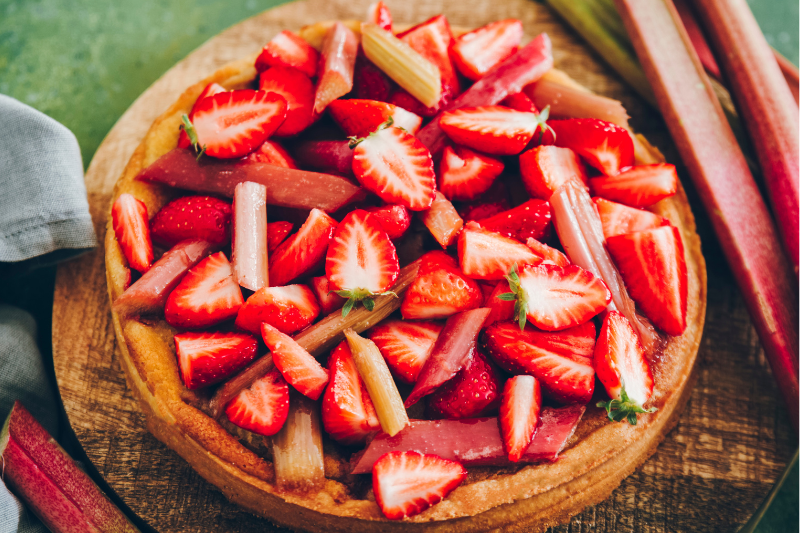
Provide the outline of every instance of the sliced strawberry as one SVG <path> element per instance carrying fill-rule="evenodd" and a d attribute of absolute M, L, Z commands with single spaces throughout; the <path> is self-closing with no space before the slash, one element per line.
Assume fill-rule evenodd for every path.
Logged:
<path fill-rule="evenodd" d="M 276 368 L 257 380 L 248 388 L 243 390 L 232 400 L 228 403 L 225 412 L 228 419 L 235 425 L 259 435 L 268 436 L 276 434 L 282 427 L 287 419 L 289 407 L 289 389 L 286 382 Z"/>
<path fill-rule="evenodd" d="M 249 334 L 233 332 L 228 333 L 187 332 L 174 335 L 174 341 L 181 377 L 186 387 L 192 390 L 219 382 L 238 371 L 252 361 L 257 356 L 258 342 L 257 338 Z"/>
<path fill-rule="evenodd" d="M 507 294 L 511 292 L 509 284 L 507 280 L 500 280 L 497 284 L 486 298 L 483 307 L 489 307 L 491 311 L 483 325 L 487 326 L 496 322 L 500 322 L 512 320 L 514 316 L 515 305 L 514 301 L 502 299 L 498 298 L 502 294 Z"/>
<path fill-rule="evenodd" d="M 112 208 L 112 223 L 117 241 L 131 268 L 143 273 L 149 270 L 154 258 L 147 208 L 145 204 L 130 194 L 124 192 L 115 201 Z"/>
<path fill-rule="evenodd" d="M 523 92 L 520 92 L 509 95 L 503 100 L 500 103 L 500 105 L 519 111 L 539 114 L 539 111 L 532 100 Z"/>
<path fill-rule="evenodd" d="M 546 115 L 522 112 L 500 106 L 464 107 L 466 108 L 443 112 L 439 121 L 439 126 L 454 142 L 485 153 L 499 155 L 513 155 L 522 152 L 537 132 L 545 128 Z"/>
<path fill-rule="evenodd" d="M 606 315 L 594 352 L 594 364 L 598 377 L 603 384 L 612 401 L 598 403 L 598 407 L 605 407 L 610 420 L 621 421 L 627 419 L 631 425 L 636 425 L 638 413 L 647 413 L 655 411 L 655 407 L 644 409 L 644 405 L 651 397 L 653 390 L 653 378 L 639 338 L 627 319 L 619 311 L 611 311 Z"/>
<path fill-rule="evenodd" d="M 347 300 L 343 298 L 331 290 L 327 277 L 323 276 L 311 278 L 310 284 L 324 315 L 328 315 L 337 310 L 342 308 Z"/>
<path fill-rule="evenodd" d="M 519 163 L 523 183 L 528 193 L 533 197 L 548 200 L 556 190 L 569 180 L 579 180 L 584 187 L 588 179 L 585 167 L 575 152 L 570 149 L 549 145 L 547 146 L 539 146 L 527 151 L 520 156 Z"/>
<path fill-rule="evenodd" d="M 405 206 L 388 204 L 383 206 L 367 208 L 367 210 L 373 218 L 382 228 L 392 240 L 400 239 L 410 227 L 411 221 L 410 215 L 408 210 Z"/>
<path fill-rule="evenodd" d="M 388 102 L 418 116 L 427 118 L 434 117 L 439 112 L 440 106 L 428 107 L 423 104 L 403 88 L 397 87 L 392 93 Z"/>
<path fill-rule="evenodd" d="M 474 279 L 499 280 L 504 278 L 515 263 L 519 268 L 523 265 L 534 265 L 542 262 L 541 258 L 531 252 L 527 246 L 513 239 L 503 236 L 498 233 L 482 229 L 476 222 L 469 222 L 460 234 L 458 242 L 458 253 L 460 266 L 464 274 Z"/>
<path fill-rule="evenodd" d="M 439 419 L 443 418 L 450 419 L 471 418 L 495 415 L 499 406 L 503 379 L 499 370 L 486 356 L 476 349 L 469 361 L 455 376 L 440 387 L 428 399 L 428 410 L 432 418 Z"/>
<path fill-rule="evenodd" d="M 616 175 L 589 179 L 589 184 L 594 194 L 603 198 L 634 207 L 647 207 L 673 195 L 677 192 L 678 179 L 676 170 L 674 165 L 662 163 L 658 164 L 636 166 L 623 171 Z"/>
<path fill-rule="evenodd" d="M 513 377 L 506 381 L 503 391 L 499 420 L 501 431 L 502 440 L 510 461 L 518 462 L 530 444 L 537 427 L 541 406 L 541 386 L 535 377 L 528 375 L 520 375 Z"/>
<path fill-rule="evenodd" d="M 607 238 L 607 247 L 624 281 L 630 295 L 654 325 L 671 335 L 681 335 L 687 327 L 686 317 L 688 298 L 688 284 L 687 271 L 681 234 L 677 227 L 665 226 L 658 228 Z"/>
<path fill-rule="evenodd" d="M 392 18 L 389 9 L 381 0 L 377 2 L 373 3 L 369 6 L 367 14 L 366 22 L 371 22 L 388 31 L 392 31 Z"/>
<path fill-rule="evenodd" d="M 331 353 L 328 362 L 330 382 L 324 394 L 321 409 L 321 416 L 324 429 L 333 438 L 343 444 L 363 444 L 370 434 L 381 429 L 377 415 L 364 383 L 358 372 L 347 341 L 343 340 Z"/>
<path fill-rule="evenodd" d="M 439 168 L 439 190 L 451 200 L 473 200 L 487 191 L 504 169 L 504 163 L 498 158 L 478 153 L 462 146 L 445 146 Z"/>
<path fill-rule="evenodd" d="M 429 209 L 421 213 L 420 218 L 439 244 L 446 249 L 457 237 L 463 226 L 463 221 L 453 205 L 441 192 L 437 191 L 436 198 Z"/>
<path fill-rule="evenodd" d="M 592 362 L 596 334 L 593 322 L 587 321 L 582 325 L 554 333 L 536 330 L 529 325 L 522 331 L 515 322 L 499 322 L 488 327 L 484 333 L 483 345 L 487 352 L 501 368 L 514 374 L 525 373 L 533 376 L 538 380 L 545 395 L 563 403 L 589 403 L 594 390 L 595 374 Z"/>
<path fill-rule="evenodd" d="M 401 306 L 401 313 L 404 319 L 422 319 L 445 318 L 459 312 L 478 308 L 482 304 L 483 298 L 482 291 L 476 282 L 468 277 L 458 268 L 454 259 L 442 251 L 429 252 L 422 256 L 417 276 L 407 290 Z"/>
<path fill-rule="evenodd" d="M 315 90 L 311 79 L 304 73 L 294 68 L 288 67 L 273 67 L 259 75 L 259 90 L 276 93 L 284 98 L 287 103 L 286 116 L 284 121 L 274 133 L 278 136 L 290 136 L 298 134 L 309 126 L 315 120 L 314 107 Z"/>
<path fill-rule="evenodd" d="M 316 76 L 319 59 L 319 53 L 299 36 L 289 31 L 284 30 L 273 38 L 264 48 L 256 60 L 255 67 L 259 73 L 267 70 L 271 67 L 291 67 L 299 70 L 310 77 Z"/>
<path fill-rule="evenodd" d="M 264 342 L 272 352 L 274 364 L 289 384 L 302 394 L 316 401 L 322 393 L 329 380 L 329 373 L 320 363 L 296 342 L 292 338 L 266 323 L 262 323 L 261 331 Z"/>
<path fill-rule="evenodd" d="M 634 152 L 632 138 L 627 130 L 615 124 L 597 119 L 587 118 L 556 120 L 547 122 L 555 136 L 555 146 L 570 148 L 605 175 L 612 176 L 617 174 L 624 168 L 634 164 Z"/>
<path fill-rule="evenodd" d="M 551 222 L 552 217 L 549 202 L 537 199 L 532 199 L 514 208 L 480 220 L 479 224 L 482 228 L 522 242 L 526 242 L 530 237 L 539 240 L 546 237 L 550 234 Z"/>
<path fill-rule="evenodd" d="M 536 255 L 540 256 L 543 260 L 551 263 L 555 265 L 564 267 L 571 264 L 571 262 L 567 257 L 567 256 L 558 250 L 538 241 L 533 238 L 528 238 L 526 244 Z"/>
<path fill-rule="evenodd" d="M 463 75 L 472 80 L 478 80 L 495 66 L 513 54 L 519 46 L 523 33 L 522 21 L 515 19 L 507 19 L 494 22 L 460 36 L 455 40 L 451 50 L 451 56 L 458 69 Z"/>
<path fill-rule="evenodd" d="M 200 101 L 205 98 L 225 91 L 225 89 L 220 85 L 214 82 L 212 82 L 205 87 L 196 100 L 188 116 L 191 122 L 194 118 L 194 113 Z M 181 128 L 178 140 L 178 147 L 185 149 L 191 147 L 191 141 L 187 133 L 184 128 Z"/>
<path fill-rule="evenodd" d="M 397 520 L 416 515 L 442 500 L 467 478 L 467 471 L 459 463 L 430 454 L 421 454 L 413 451 L 399 452 L 387 452 L 374 464 L 372 473 L 373 489 L 376 501 L 382 512 L 388 519 Z"/>
<path fill-rule="evenodd" d="M 353 89 L 352 93 L 355 98 L 385 102 L 389 102 L 391 95 L 395 88 L 394 82 L 376 66 L 366 58 L 362 51 L 359 51 L 354 68 L 354 72 Z"/>
<path fill-rule="evenodd" d="M 410 133 L 395 127 L 387 127 L 371 134 L 360 142 L 354 149 L 353 172 L 362 185 L 388 203 L 403 205 L 414 211 L 427 210 L 435 199 L 436 181 L 431 155 L 425 146 Z"/>
<path fill-rule="evenodd" d="M 508 189 L 503 180 L 497 179 L 493 184 L 480 198 L 470 202 L 465 202 L 460 204 L 458 210 L 460 215 L 465 222 L 481 220 L 510 209 Z"/>
<path fill-rule="evenodd" d="M 283 333 L 290 335 L 308 326 L 316 319 L 320 312 L 320 307 L 312 291 L 306 285 L 289 285 L 287 286 L 265 287 L 257 291 L 250 296 L 241 308 L 236 318 L 236 327 L 258 334 L 261 330 L 261 324 L 266 322 Z"/>
<path fill-rule="evenodd" d="M 219 252 L 206 258 L 188 272 L 180 283 L 168 297 L 164 311 L 167 323 L 176 328 L 194 329 L 205 328 L 235 317 L 244 303 L 240 287 L 234 279 L 232 267 L 223 253 Z"/>
<path fill-rule="evenodd" d="M 442 323 L 431 321 L 408 321 L 391 319 L 384 321 L 369 331 L 369 337 L 377 346 L 392 371 L 401 381 L 411 384 L 415 382 L 421 370 L 428 358 L 439 333 L 443 327 Z"/>
<path fill-rule="evenodd" d="M 286 168 L 295 169 L 299 168 L 295 161 L 282 145 L 276 142 L 267 140 L 257 149 L 244 158 L 247 162 L 263 163 Z"/>
<path fill-rule="evenodd" d="M 633 208 L 622 204 L 597 197 L 593 198 L 603 226 L 603 233 L 606 238 L 655 228 L 670 225 L 668 220 L 644 209 Z"/>
<path fill-rule="evenodd" d="M 230 240 L 230 231 L 232 212 L 231 203 L 213 197 L 205 196 L 184 196 L 171 201 L 159 210 L 154 217 L 151 224 L 152 235 L 154 240 L 162 244 L 172 246 L 184 240 L 191 239 L 200 239 L 220 245 L 227 244 Z"/>
<path fill-rule="evenodd" d="M 283 221 L 277 221 L 267 224 L 267 239 L 268 253 L 272 253 L 288 236 L 291 232 L 293 225 L 291 222 Z"/>
<path fill-rule="evenodd" d="M 323 263 L 330 242 L 337 225 L 336 221 L 319 209 L 312 209 L 307 219 L 297 232 L 281 244 L 269 258 L 269 278 L 271 285 L 276 286 L 285 285 L 297 278 L 313 271 Z"/>
<path fill-rule="evenodd" d="M 395 127 L 403 128 L 413 135 L 420 129 L 422 118 L 400 107 L 380 101 L 356 99 L 349 100 L 337 100 L 329 104 L 328 109 L 331 116 L 347 136 L 366 137 L 391 118 Z"/>

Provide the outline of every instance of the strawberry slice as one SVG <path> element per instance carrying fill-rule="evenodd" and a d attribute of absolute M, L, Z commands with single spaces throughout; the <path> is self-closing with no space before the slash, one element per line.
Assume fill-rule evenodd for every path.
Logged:
<path fill-rule="evenodd" d="M 532 375 L 538 380 L 545 395 L 559 402 L 585 404 L 590 401 L 594 390 L 595 374 L 592 362 L 596 333 L 594 323 L 588 320 L 582 325 L 554 333 L 539 331 L 528 325 L 522 331 L 514 322 L 500 322 L 487 327 L 483 339 L 483 346 L 498 365 L 505 370 L 514 374 L 522 373 Z"/>
<path fill-rule="evenodd" d="M 273 38 L 264 48 L 256 60 L 255 67 L 259 73 L 266 71 L 271 67 L 291 67 L 299 70 L 310 77 L 316 76 L 319 59 L 319 53 L 301 37 L 289 31 L 284 30 Z"/>
<path fill-rule="evenodd" d="M 475 152 L 463 146 L 445 146 L 439 168 L 439 190 L 451 200 L 473 200 L 487 191 L 504 169 L 504 165 L 501 159 Z"/>
<path fill-rule="evenodd" d="M 607 247 L 624 281 L 630 295 L 654 325 L 671 335 L 681 335 L 687 327 L 686 317 L 688 297 L 688 285 L 687 272 L 681 235 L 677 227 L 665 226 L 658 228 L 607 238 Z"/>
<path fill-rule="evenodd" d="M 603 225 L 603 233 L 607 240 L 611 237 L 670 225 L 668 220 L 653 213 L 642 209 L 633 208 L 595 196 L 593 199 Z"/>
<path fill-rule="evenodd" d="M 558 266 L 566 266 L 571 264 L 571 262 L 567 257 L 567 256 L 558 250 L 538 241 L 533 238 L 528 238 L 526 244 L 534 253 L 542 258 L 543 262 L 546 261 Z"/>
<path fill-rule="evenodd" d="M 463 75 L 472 80 L 478 80 L 495 66 L 513 54 L 518 49 L 523 33 L 522 21 L 515 19 L 508 19 L 497 21 L 459 36 L 455 41 L 451 50 L 451 56 L 457 68 Z"/>
<path fill-rule="evenodd" d="M 342 308 L 347 300 L 343 298 L 331 290 L 327 277 L 323 276 L 311 278 L 310 282 L 311 288 L 315 295 L 324 315 L 330 314 L 337 310 Z"/>
<path fill-rule="evenodd" d="M 532 199 L 514 208 L 480 220 L 479 224 L 484 229 L 498 233 L 505 237 L 512 238 L 524 243 L 530 238 L 539 240 L 545 238 L 550 234 L 551 222 L 552 217 L 549 202 L 537 199 Z"/>
<path fill-rule="evenodd" d="M 315 113 L 322 113 L 330 103 L 351 91 L 353 87 L 354 69 L 359 46 L 359 39 L 352 30 L 337 20 L 327 32 L 322 45 L 321 56 L 317 72 L 318 79 L 315 98 L 314 109 Z"/>
<path fill-rule="evenodd" d="M 386 453 L 374 464 L 372 472 L 373 489 L 376 501 L 382 512 L 388 519 L 397 520 L 416 515 L 442 500 L 467 478 L 467 471 L 459 463 L 430 454 L 422 454 L 412 451 L 399 452 L 395 451 Z"/>
<path fill-rule="evenodd" d="M 287 419 L 289 407 L 289 389 L 286 382 L 277 369 L 273 369 L 265 375 L 257 380 L 248 388 L 243 390 L 228 403 L 225 412 L 228 419 L 237 426 L 257 434 L 265 436 L 271 436 L 277 433 L 282 427 Z"/>
<path fill-rule="evenodd" d="M 336 228 L 327 251 L 325 269 L 330 288 L 340 296 L 347 299 L 342 311 L 345 317 L 357 302 L 363 302 L 364 307 L 371 311 L 374 306 L 373 297 L 384 294 L 392 287 L 399 273 L 399 263 L 394 245 L 386 233 L 367 211 L 355 210 L 346 215 Z"/>
<path fill-rule="evenodd" d="M 228 333 L 187 332 L 174 335 L 174 341 L 181 377 L 187 389 L 193 390 L 222 381 L 242 368 L 252 361 L 257 356 L 258 340 L 254 336 L 243 333 L 232 332 Z"/>
<path fill-rule="evenodd" d="M 506 107 L 496 106 L 469 107 L 443 112 L 439 121 L 439 126 L 454 142 L 489 154 L 502 155 L 512 155 L 521 153 L 532 139 L 537 131 L 543 132 L 547 127 L 546 122 L 549 110 L 546 108 L 541 114 L 521 112 Z"/>
<path fill-rule="evenodd" d="M 202 99 L 225 91 L 225 88 L 214 82 L 207 85 L 196 99 L 188 116 L 191 122 L 192 120 L 193 122 L 195 110 Z M 178 147 L 186 149 L 190 147 L 192 143 L 185 129 L 182 127 L 179 134 Z"/>
<path fill-rule="evenodd" d="M 510 209 L 508 189 L 503 180 L 495 180 L 492 186 L 476 200 L 469 202 L 463 202 L 459 204 L 458 212 L 465 222 L 481 220 Z"/>
<path fill-rule="evenodd" d="M 264 163 L 276 166 L 293 169 L 299 169 L 298 165 L 285 148 L 278 143 L 273 141 L 267 140 L 257 149 L 243 159 L 249 163 Z"/>
<path fill-rule="evenodd" d="M 278 287 L 265 287 L 252 294 L 240 309 L 236 318 L 236 327 L 258 334 L 262 323 L 268 323 L 283 333 L 290 335 L 308 326 L 316 319 L 320 312 L 320 307 L 312 291 L 306 285 L 290 285 Z"/>
<path fill-rule="evenodd" d="M 373 23 L 385 30 L 392 31 L 392 18 L 388 7 L 381 1 L 370 4 L 368 9 L 366 21 Z"/>
<path fill-rule="evenodd" d="M 627 420 L 632 426 L 637 424 L 637 413 L 650 413 L 656 411 L 655 406 L 645 410 L 644 405 L 651 397 L 653 390 L 653 378 L 641 344 L 637 335 L 627 319 L 619 311 L 611 311 L 606 315 L 594 352 L 594 363 L 598 378 L 603 384 L 611 400 L 606 402 L 599 402 L 596 406 L 605 408 L 610 420 L 618 421 Z"/>
<path fill-rule="evenodd" d="M 404 319 L 422 319 L 445 318 L 459 312 L 479 308 L 483 299 L 482 291 L 476 282 L 467 276 L 458 268 L 454 259 L 442 251 L 432 251 L 422 256 L 417 276 L 407 290 L 401 306 L 401 313 Z"/>
<path fill-rule="evenodd" d="M 614 201 L 633 207 L 647 207 L 673 195 L 677 192 L 678 179 L 676 170 L 674 165 L 662 163 L 658 164 L 636 166 L 623 171 L 616 175 L 593 178 L 589 180 L 589 184 L 594 194 L 603 198 Z"/>
<path fill-rule="evenodd" d="M 375 221 L 377 222 L 392 240 L 400 239 L 410 227 L 411 221 L 410 215 L 408 210 L 405 206 L 388 204 L 383 206 L 367 208 L 367 210 Z"/>
<path fill-rule="evenodd" d="M 413 135 L 419 130 L 423 119 L 415 114 L 395 105 L 379 101 L 359 99 L 351 99 L 349 100 L 336 100 L 328 105 L 328 109 L 331 116 L 347 136 L 366 137 L 391 118 L 394 126 L 404 129 Z"/>
<path fill-rule="evenodd" d="M 184 196 L 171 201 L 159 210 L 154 217 L 151 224 L 152 239 L 162 244 L 172 246 L 184 240 L 191 239 L 201 239 L 215 244 L 224 245 L 230 241 L 230 231 L 232 212 L 231 203 L 213 197 L 205 196 Z"/>
<path fill-rule="evenodd" d="M 376 412 L 365 385 L 358 372 L 347 341 L 345 339 L 332 351 L 328 360 L 330 382 L 324 394 L 321 409 L 321 416 L 324 429 L 333 438 L 343 444 L 351 445 L 364 443 L 370 434 L 381 429 Z"/>
<path fill-rule="evenodd" d="M 411 384 L 415 383 L 421 370 L 428 358 L 439 334 L 443 327 L 442 323 L 431 321 L 407 321 L 394 319 L 384 321 L 369 331 L 369 337 L 377 346 L 395 376 L 403 382 Z"/>
<path fill-rule="evenodd" d="M 414 211 L 427 210 L 435 199 L 436 181 L 431 154 L 424 145 L 411 134 L 396 127 L 389 126 L 379 130 L 358 141 L 355 147 L 352 168 L 357 179 L 364 187 L 388 203 L 403 205 Z"/>
<path fill-rule="evenodd" d="M 320 363 L 296 342 L 292 338 L 266 323 L 262 323 L 261 331 L 264 342 L 271 351 L 275 365 L 287 382 L 302 394 L 314 400 L 318 400 L 329 380 L 329 373 Z"/>
<path fill-rule="evenodd" d="M 112 208 L 112 223 L 116 238 L 128 262 L 129 266 L 142 273 L 148 271 L 154 259 L 150 228 L 148 218 L 147 208 L 145 204 L 130 194 L 124 192 L 115 201 Z"/>
<path fill-rule="evenodd" d="M 623 168 L 634 165 L 634 150 L 631 136 L 627 130 L 615 124 L 597 119 L 589 118 L 557 120 L 547 122 L 555 136 L 555 146 L 569 148 L 585 159 L 588 163 L 608 176 L 617 175 Z"/>
<path fill-rule="evenodd" d="M 429 230 L 439 244 L 446 249 L 457 237 L 463 226 L 463 221 L 453 205 L 441 192 L 437 191 L 436 198 L 429 209 L 421 213 L 421 220 Z"/>
<path fill-rule="evenodd" d="M 389 102 L 392 93 L 396 86 L 394 82 L 365 56 L 362 51 L 359 51 L 354 68 L 354 75 L 352 95 L 356 98 L 385 102 Z"/>
<path fill-rule="evenodd" d="M 519 111 L 539 114 L 539 110 L 531 99 L 523 92 L 511 94 L 500 102 L 500 105 Z"/>
<path fill-rule="evenodd" d="M 570 180 L 576 180 L 585 186 L 588 180 L 585 167 L 575 152 L 570 149 L 549 145 L 547 146 L 539 146 L 525 152 L 520 156 L 519 163 L 523 183 L 528 193 L 533 197 L 548 200 L 556 190 Z"/>
<path fill-rule="evenodd" d="M 518 462 L 530 444 L 537 426 L 541 409 L 541 387 L 535 377 L 528 375 L 519 375 L 511 378 L 506 382 L 503 391 L 499 420 L 502 438 L 505 449 L 511 462 Z"/>
<path fill-rule="evenodd" d="M 499 280 L 504 278 L 513 265 L 535 265 L 542 261 L 540 257 L 536 255 L 525 245 L 511 238 L 502 236 L 498 233 L 482 229 L 477 222 L 469 222 L 461 233 L 458 240 L 458 251 L 459 261 L 464 274 L 474 279 Z"/>
<path fill-rule="evenodd" d="M 307 219 L 297 232 L 281 244 L 269 258 L 269 281 L 274 286 L 285 285 L 297 278 L 311 272 L 321 265 L 323 261 L 337 224 L 335 220 L 319 209 L 312 209 Z"/>
<path fill-rule="evenodd" d="M 293 225 L 291 222 L 285 221 L 277 221 L 267 224 L 267 239 L 268 253 L 272 253 L 288 236 L 291 232 Z"/>
<path fill-rule="evenodd" d="M 471 358 L 455 376 L 440 387 L 428 399 L 428 411 L 434 419 L 452 419 L 471 418 L 495 415 L 499 406 L 503 379 L 499 370 L 486 356 L 476 349 L 473 353 Z"/>
<path fill-rule="evenodd" d="M 297 135 L 315 121 L 314 106 L 315 90 L 311 78 L 295 68 L 287 67 L 273 67 L 259 75 L 259 89 L 266 92 L 273 92 L 283 97 L 287 104 L 285 120 L 275 132 L 275 135 L 283 137 Z"/>
<path fill-rule="evenodd" d="M 507 280 L 500 280 L 494 287 L 490 293 L 486 297 L 483 306 L 492 309 L 484 324 L 486 327 L 496 322 L 513 320 L 515 307 L 514 301 L 498 298 L 502 294 L 506 294 L 511 292 L 509 284 Z"/>

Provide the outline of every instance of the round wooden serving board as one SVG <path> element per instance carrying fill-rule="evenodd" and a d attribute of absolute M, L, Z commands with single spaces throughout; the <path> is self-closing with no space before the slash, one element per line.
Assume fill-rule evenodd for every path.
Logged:
<path fill-rule="evenodd" d="M 679 423 L 645 465 L 625 480 L 606 501 L 586 509 L 556 531 L 733 531 L 753 513 L 791 455 L 796 442 L 745 309 L 700 206 L 693 202 L 708 264 L 708 307 L 704 337 L 698 358 L 697 385 Z M 185 461 L 147 432 L 139 406 L 126 385 L 110 315 L 102 248 L 59 267 L 53 309 L 53 352 L 58 385 L 70 423 L 95 468 L 119 497 L 145 521 L 161 532 L 283 531 L 239 508 L 198 475 Z M 112 189 L 132 153 L 155 118 L 177 99 L 184 89 L 231 61 L 252 54 L 281 29 L 297 30 L 310 22 L 340 18 L 362 18 L 370 0 L 304 0 L 267 11 L 232 27 L 204 44 L 165 74 L 138 98 L 112 129 L 91 161 L 86 177 L 91 213 L 101 243 Z M 593 91 L 621 100 L 632 117 L 632 126 L 660 148 L 670 162 L 680 163 L 659 114 L 633 95 L 546 7 L 528 0 L 428 0 L 396 2 L 387 2 L 397 24 L 415 23 L 444 12 L 453 26 L 476 27 L 501 18 L 520 18 L 529 33 L 547 32 L 553 40 L 556 65 Z M 695 193 L 683 175 L 690 198 Z"/>

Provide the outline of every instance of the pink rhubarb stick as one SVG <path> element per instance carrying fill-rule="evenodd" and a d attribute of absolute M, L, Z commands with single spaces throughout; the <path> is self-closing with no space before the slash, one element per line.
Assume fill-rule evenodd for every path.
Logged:
<path fill-rule="evenodd" d="M 354 69 L 358 48 L 358 38 L 355 33 L 338 20 L 328 31 L 324 40 L 321 52 L 322 58 L 319 65 L 318 74 L 319 80 L 317 84 L 314 107 L 315 113 L 322 113 L 330 102 L 348 93 L 352 89 Z"/>
<path fill-rule="evenodd" d="M 295 148 L 293 152 L 296 158 L 312 169 L 322 172 L 333 172 L 344 175 L 352 175 L 353 149 L 349 147 L 349 141 L 345 140 L 320 140 L 318 141 L 305 141 L 298 144 Z"/>
<path fill-rule="evenodd" d="M 254 291 L 268 286 L 267 212 L 267 188 L 263 185 L 251 182 L 244 182 L 237 185 L 234 192 L 233 207 L 232 250 L 232 259 L 234 275 L 239 285 L 247 289 Z"/>

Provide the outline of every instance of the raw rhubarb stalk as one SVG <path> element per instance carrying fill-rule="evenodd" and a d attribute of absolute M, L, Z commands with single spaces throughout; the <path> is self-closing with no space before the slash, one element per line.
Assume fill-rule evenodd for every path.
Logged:
<path fill-rule="evenodd" d="M 617 0 L 617 5 L 676 145 L 703 202 L 744 298 L 779 387 L 787 404 L 791 421 L 797 431 L 798 413 L 798 332 L 797 279 L 783 253 L 782 248 L 768 211 L 699 60 L 694 52 L 672 5 L 661 0 Z"/>
<path fill-rule="evenodd" d="M 356 57 L 358 50 L 358 38 L 356 34 L 341 22 L 337 21 L 328 31 L 323 42 L 321 53 L 322 57 L 320 61 L 314 107 L 315 113 L 322 113 L 330 102 L 350 92 L 353 86 L 353 76 Z"/>
<path fill-rule="evenodd" d="M 526 87 L 524 92 L 540 110 L 550 105 L 550 118 L 595 118 L 610 122 L 628 128 L 628 115 L 625 109 L 619 101 L 557 83 L 547 79 L 542 79 L 537 82 Z"/>
<path fill-rule="evenodd" d="M 135 532 L 139 531 L 78 466 L 24 407 L 18 400 L 14 405 L 0 434 L 0 473 L 7 486 L 28 505 L 51 532 L 80 532 L 109 533 Z"/>
<path fill-rule="evenodd" d="M 374 342 L 359 336 L 353 329 L 348 329 L 344 332 L 359 374 L 363 380 L 376 411 L 382 430 L 391 437 L 395 435 L 408 425 L 409 419 L 401 397 L 387 364 Z"/>
<path fill-rule="evenodd" d="M 430 208 L 422 213 L 421 217 L 423 222 L 437 241 L 443 248 L 447 248 L 455 239 L 463 227 L 464 223 L 453 205 L 442 193 L 437 191 L 435 199 Z"/>
<path fill-rule="evenodd" d="M 233 207 L 232 248 L 232 262 L 234 275 L 238 284 L 247 289 L 255 291 L 268 285 L 267 218 L 267 188 L 263 185 L 251 182 L 244 182 L 237 185 L 234 192 Z"/>
<path fill-rule="evenodd" d="M 800 72 L 796 66 L 781 54 L 774 50 L 773 52 L 785 79 L 791 91 L 796 103 L 800 103 Z"/>
<path fill-rule="evenodd" d="M 318 141 L 304 141 L 298 144 L 294 150 L 295 157 L 309 167 L 320 172 L 333 172 L 344 175 L 352 175 L 353 150 L 349 146 L 349 141 L 345 140 L 320 140 Z"/>
<path fill-rule="evenodd" d="M 408 427 L 393 437 L 383 433 L 376 435 L 363 452 L 353 457 L 351 461 L 353 474 L 370 473 L 373 465 L 382 455 L 391 451 L 413 450 L 427 454 L 434 454 L 447 459 L 457 461 L 466 466 L 505 466 L 510 464 L 504 450 L 497 417 L 472 419 L 448 420 L 412 420 Z M 543 408 L 540 415 L 540 422 L 529 445 L 519 462 L 530 462 L 555 461 L 574 432 L 585 410 L 585 406 L 574 405 L 557 409 L 550 407 Z"/>
<path fill-rule="evenodd" d="M 237 183 L 248 181 L 262 184 L 267 187 L 269 204 L 304 209 L 317 208 L 328 212 L 332 212 L 349 203 L 363 197 L 364 192 L 344 177 L 276 166 L 245 159 L 236 161 L 215 159 L 203 156 L 199 162 L 190 150 L 174 149 L 157 160 L 138 175 L 137 179 L 171 186 L 177 188 L 232 197 Z"/>
<path fill-rule="evenodd" d="M 227 404 L 243 390 L 248 388 L 257 380 L 264 376 L 274 368 L 274 364 L 271 352 L 269 352 L 253 362 L 248 366 L 219 387 L 203 411 L 215 419 L 219 419 L 223 412 Z"/>
<path fill-rule="evenodd" d="M 324 485 L 324 459 L 322 443 L 322 431 L 318 403 L 292 390 L 290 398 L 288 415 L 283 427 L 272 439 L 273 460 L 277 486 L 282 490 L 306 492 L 318 490 Z"/>

